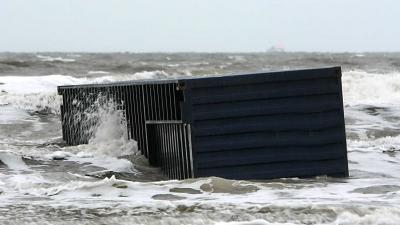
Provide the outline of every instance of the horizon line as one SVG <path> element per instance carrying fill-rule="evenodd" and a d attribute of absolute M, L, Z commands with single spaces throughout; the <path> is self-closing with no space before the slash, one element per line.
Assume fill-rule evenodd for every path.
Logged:
<path fill-rule="evenodd" d="M 334 54 L 357 54 L 355 53 L 361 54 L 394 53 L 400 53 L 400 49 L 395 51 L 0 51 L 0 54 L 8 53 L 17 54 L 22 54 L 45 53 L 67 53 L 74 54 L 72 53 L 91 54 L 228 54 L 232 53 L 241 54 L 269 54 L 304 53 L 314 53 L 325 54 L 329 53 Z"/>

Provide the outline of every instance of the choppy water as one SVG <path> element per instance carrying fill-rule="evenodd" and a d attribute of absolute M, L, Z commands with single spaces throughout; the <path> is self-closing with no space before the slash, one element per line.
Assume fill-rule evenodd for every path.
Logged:
<path fill-rule="evenodd" d="M 0 53 L 0 224 L 69 224 L 73 222 L 81 224 L 351 224 L 400 224 L 400 54 L 393 53 L 357 54 L 350 53 L 342 54 L 297 53 L 275 54 L 141 54 L 118 53 L 114 54 L 80 54 L 60 53 L 22 54 Z M 102 127 L 97 130 L 89 145 L 70 147 L 64 146 L 61 140 L 61 127 L 58 113 L 60 101 L 56 94 L 56 86 L 60 85 L 180 76 L 203 76 L 211 74 L 223 74 L 326 66 L 343 65 L 343 84 L 350 178 L 340 179 L 321 177 L 306 179 L 281 179 L 255 182 L 227 180 L 213 177 L 180 181 L 165 179 L 156 168 L 148 167 L 145 159 L 136 153 L 135 142 L 126 140 L 124 130 L 115 122 L 120 120 L 119 112 L 105 111 Z"/>

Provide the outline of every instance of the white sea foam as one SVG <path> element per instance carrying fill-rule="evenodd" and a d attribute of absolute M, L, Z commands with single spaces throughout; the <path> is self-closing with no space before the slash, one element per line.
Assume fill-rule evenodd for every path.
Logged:
<path fill-rule="evenodd" d="M 15 108 L 9 105 L 1 105 L 0 103 L 0 124 L 11 124 L 20 123 L 20 121 L 25 119 L 29 117 L 29 116 L 30 115 L 23 111 L 15 109 Z"/>
<path fill-rule="evenodd" d="M 296 225 L 293 223 L 271 223 L 265 220 L 259 219 L 258 220 L 235 222 L 237 221 L 231 222 L 216 222 L 215 225 Z"/>
<path fill-rule="evenodd" d="M 97 180 L 78 180 L 67 182 L 43 181 L 41 177 L 19 175 L 0 178 L 4 182 L 10 182 L 6 189 L 13 189 L 25 194 L 50 198 L 57 201 L 49 204 L 59 204 L 65 206 L 86 207 L 108 207 L 117 204 L 122 208 L 133 207 L 137 210 L 144 210 L 148 212 L 182 210 L 182 208 L 203 210 L 216 213 L 239 213 L 246 215 L 253 215 L 257 217 L 269 218 L 272 224 L 282 221 L 311 224 L 332 224 L 325 222 L 330 220 L 347 221 L 359 221 L 354 224 L 374 224 L 365 221 L 396 221 L 380 217 L 380 212 L 388 212 L 384 215 L 392 215 L 392 218 L 399 218 L 400 210 L 390 204 L 399 204 L 398 199 L 387 199 L 396 195 L 396 190 L 387 193 L 365 194 L 355 191 L 355 187 L 363 187 L 368 188 L 372 181 L 363 180 L 352 182 L 348 184 L 344 183 L 314 182 L 289 183 L 276 181 L 267 183 L 243 182 L 225 180 L 221 183 L 234 184 L 219 188 L 217 192 L 208 192 L 208 186 L 221 181 L 221 178 L 211 178 L 181 181 L 169 181 L 144 183 L 119 180 L 114 177 Z M 248 185 L 257 186 L 258 190 L 234 193 L 236 191 L 244 191 L 243 187 Z M 376 206 L 365 206 L 374 201 Z"/>
<path fill-rule="evenodd" d="M 176 212 L 183 217 L 187 214 L 196 213 L 191 217 L 193 224 L 202 224 L 206 221 L 210 224 L 246 225 L 253 224 L 322 224 L 326 225 L 343 224 L 396 224 L 400 215 L 400 210 L 392 205 L 398 204 L 397 190 L 386 192 L 366 194 L 356 191 L 356 188 L 368 188 L 375 183 L 379 189 L 379 179 L 370 180 L 364 179 L 351 179 L 346 182 L 330 182 L 324 179 L 311 181 L 294 179 L 292 183 L 289 179 L 259 183 L 255 182 L 233 181 L 216 178 L 206 178 L 181 181 L 135 182 L 120 180 L 113 177 L 100 180 L 74 180 L 67 182 L 58 182 L 54 180 L 46 180 L 38 174 L 0 175 L 0 186 L 4 192 L 0 198 L 9 199 L 13 196 L 33 196 L 45 198 L 46 201 L 35 203 L 52 207 L 69 207 L 95 210 L 99 207 L 99 213 L 106 213 L 113 209 L 133 211 L 143 218 L 155 213 L 168 214 Z M 243 192 L 245 186 L 254 186 L 259 189 L 250 188 Z M 399 185 L 399 181 L 393 180 L 395 185 Z M 217 222 L 226 220 L 235 222 Z M 7 204 L 6 200 L 0 204 Z M 368 207 L 371 202 L 375 203 Z M 213 213 L 211 217 L 206 216 Z M 105 211 L 101 210 L 110 207 Z"/>
<path fill-rule="evenodd" d="M 106 83 L 111 82 L 144 79 L 165 78 L 171 76 L 163 71 L 145 71 L 126 75 L 117 75 L 113 76 L 111 75 L 96 77 L 77 77 L 61 75 L 35 76 L 1 76 L 0 79 L 0 100 L 0 105 L 10 104 L 14 107 L 30 111 L 38 111 L 59 114 L 60 111 L 61 97 L 56 94 L 57 86 L 66 85 L 70 85 L 94 83 Z"/>
<path fill-rule="evenodd" d="M 90 75 L 95 74 L 109 74 L 109 72 L 103 71 L 88 71 L 89 76 Z"/>
<path fill-rule="evenodd" d="M 112 100 L 109 100 L 105 98 L 99 97 L 94 104 L 85 110 L 86 118 L 80 123 L 86 124 L 90 124 L 90 128 L 86 132 L 90 137 L 88 147 L 85 152 L 117 157 L 121 156 L 132 155 L 137 151 L 137 143 L 133 140 L 128 140 L 127 126 L 124 111 L 119 109 L 119 105 Z"/>
<path fill-rule="evenodd" d="M 350 170 L 357 174 L 360 172 L 364 174 L 366 173 L 373 174 L 378 177 L 391 177 L 399 179 L 400 177 L 400 136 L 386 136 L 381 138 L 376 139 L 364 140 L 348 140 L 348 145 L 349 151 L 348 155 L 350 160 L 355 163 L 349 163 Z"/>
<path fill-rule="evenodd" d="M 389 209 L 378 209 L 371 212 L 365 214 L 363 213 L 359 214 L 361 213 L 344 212 L 339 215 L 338 216 L 336 220 L 332 223 L 330 224 L 335 225 L 339 224 L 342 225 L 398 225 L 400 220 L 400 212 L 399 210 Z"/>
<path fill-rule="evenodd" d="M 0 77 L 0 83 L 5 83 L 0 86 L 0 91 L 4 91 L 0 95 L 0 104 L 11 104 L 22 109 L 42 111 L 47 109 L 51 112 L 58 113 L 60 101 L 56 93 L 56 87 L 60 85 L 89 84 L 87 83 L 102 83 L 142 79 L 150 79 L 172 77 L 163 71 L 146 71 L 128 75 L 109 75 L 97 77 L 76 77 L 60 75 L 38 76 L 4 76 Z M 360 104 L 382 105 L 395 104 L 400 101 L 400 73 L 380 74 L 369 73 L 362 71 L 351 71 L 343 73 L 343 92 L 345 104 L 355 105 Z"/>
<path fill-rule="evenodd" d="M 90 165 L 98 167 L 103 168 L 108 171 L 121 172 L 133 173 L 137 173 L 132 162 L 127 159 L 123 158 L 119 158 L 112 156 L 102 154 L 96 152 L 97 150 L 96 148 L 90 145 L 79 145 L 81 146 L 70 147 L 64 148 L 63 151 L 57 151 L 45 154 L 45 159 L 52 160 L 61 160 L 72 161 L 81 164 Z M 118 148 L 114 150 L 118 153 Z"/>
<path fill-rule="evenodd" d="M 84 164 L 88 163 L 92 165 L 104 168 L 108 170 L 119 172 L 136 172 L 131 162 L 126 159 L 117 157 L 138 154 L 136 141 L 128 138 L 126 121 L 122 112 L 113 101 L 102 101 L 101 97 L 86 112 L 88 115 L 87 120 L 80 122 L 93 124 L 91 128 L 86 132 L 90 136 L 89 143 L 76 146 L 64 147 L 62 151 L 58 151 L 47 154 L 47 159 L 64 159 Z"/>
<path fill-rule="evenodd" d="M 343 84 L 343 92 L 344 100 L 346 104 L 354 105 L 361 104 L 368 104 L 376 106 L 385 105 L 398 105 L 398 102 L 400 102 L 400 73 L 396 72 L 396 73 L 383 74 L 369 73 L 362 71 L 350 71 L 348 72 L 344 72 L 342 80 Z"/>
<path fill-rule="evenodd" d="M 46 155 L 47 158 L 53 160 L 62 160 L 67 159 L 72 156 L 73 156 L 73 153 L 64 151 L 55 151 L 53 152 L 52 152 Z"/>
<path fill-rule="evenodd" d="M 359 53 L 358 54 L 354 54 L 354 57 L 365 57 L 365 54 Z"/>
<path fill-rule="evenodd" d="M 284 225 L 307 224 L 330 225 L 397 225 L 400 220 L 400 211 L 393 209 L 379 209 L 375 210 L 361 209 L 358 208 L 353 212 L 346 211 L 339 214 L 334 221 L 330 222 L 323 222 L 313 221 L 310 218 L 311 223 L 307 223 L 299 222 L 301 223 L 269 222 L 267 220 L 261 219 L 253 220 L 249 221 L 221 222 L 216 222 L 215 225 Z"/>
<path fill-rule="evenodd" d="M 73 62 L 76 60 L 74 59 L 65 58 L 59 57 L 54 57 L 41 55 L 37 55 L 37 57 L 41 59 L 41 61 L 48 62 Z"/>
<path fill-rule="evenodd" d="M 231 55 L 233 56 L 228 56 L 228 59 L 241 62 L 247 61 L 246 60 L 245 56 L 239 55 Z"/>
<path fill-rule="evenodd" d="M 56 87 L 62 85 L 86 84 L 91 83 L 106 83 L 110 82 L 143 79 L 150 79 L 171 77 L 172 76 L 162 71 L 146 71 L 128 75 L 108 75 L 97 77 L 76 77 L 60 75 L 38 76 L 6 76 L 0 77 L 0 83 L 4 83 L 0 88 L 0 92 L 3 91 L 0 95 L 0 104 L 10 104 L 18 108 L 35 111 L 45 111 L 53 113 L 59 113 L 60 98 L 56 93 Z M 400 73 L 380 74 L 369 73 L 362 71 L 350 71 L 343 73 L 343 92 L 345 104 L 350 105 L 367 104 L 377 106 L 384 105 L 396 105 L 400 100 Z"/>
<path fill-rule="evenodd" d="M 86 120 L 80 122 L 91 124 L 91 128 L 86 131 L 90 137 L 89 144 L 63 148 L 69 152 L 73 152 L 76 154 L 66 157 L 70 160 L 82 163 L 91 163 L 92 165 L 102 167 L 109 170 L 120 172 L 136 172 L 133 167 L 132 163 L 128 160 L 119 158 L 118 157 L 138 154 L 137 144 L 135 140 L 129 139 L 128 140 L 127 125 L 124 112 L 120 110 L 115 102 L 111 100 L 107 100 L 99 97 L 94 104 L 84 112 L 87 114 Z"/>
<path fill-rule="evenodd" d="M 28 170 L 29 168 L 24 162 L 21 157 L 21 156 L 9 151 L 0 150 L 0 162 L 4 163 L 9 169 L 14 170 Z"/>

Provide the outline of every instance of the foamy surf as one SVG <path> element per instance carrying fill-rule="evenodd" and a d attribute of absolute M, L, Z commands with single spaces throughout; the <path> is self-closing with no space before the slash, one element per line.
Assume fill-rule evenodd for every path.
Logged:
<path fill-rule="evenodd" d="M 97 124 L 93 128 L 91 137 L 88 144 L 84 145 L 65 147 L 57 146 L 57 142 L 51 145 L 45 145 L 45 151 L 34 149 L 26 153 L 26 148 L 20 148 L 19 154 L 22 154 L 28 157 L 33 157 L 38 160 L 62 160 L 74 162 L 83 165 L 88 165 L 109 171 L 131 173 L 137 173 L 132 162 L 125 158 L 120 157 L 137 154 L 137 146 L 135 140 L 128 140 L 126 127 L 126 123 L 121 112 L 116 107 L 112 102 L 108 102 L 103 105 L 95 105 L 90 112 L 92 118 L 96 118 Z M 27 126 L 30 120 L 38 116 L 26 114 L 24 120 L 18 117 L 14 118 L 10 118 L 0 117 L 8 123 L 15 124 L 14 120 L 19 119 L 21 126 Z M 16 160 L 9 155 L 2 155 L 4 163 L 9 162 L 11 159 Z M 44 127 L 40 127 L 36 132 L 46 132 Z M 16 169 L 15 166 L 6 165 L 11 169 Z M 12 106 L 6 106 L 12 109 L 14 109 Z M 21 110 L 14 110 L 18 112 L 22 112 Z M 21 164 L 24 161 L 20 160 Z"/>
<path fill-rule="evenodd" d="M 0 76 L 0 105 L 11 105 L 16 108 L 31 111 L 36 111 L 44 113 L 60 114 L 61 97 L 56 94 L 57 86 L 68 85 L 73 85 L 93 83 L 107 83 L 112 82 L 145 79 L 165 78 L 171 76 L 163 71 L 145 71 L 139 73 L 124 75 L 118 75 L 114 76 L 110 75 L 93 77 L 94 76 L 86 77 L 77 77 L 62 75 L 34 76 Z"/>
<path fill-rule="evenodd" d="M 20 156 L 10 151 L 8 151 L 0 150 L 0 162 L 4 164 L 8 167 L 8 169 L 20 171 L 21 170 L 28 170 L 29 168 L 24 162 Z"/>
<path fill-rule="evenodd" d="M 75 59 L 66 58 L 60 57 L 56 57 L 41 55 L 37 55 L 37 56 L 41 61 L 48 62 L 75 62 Z"/>
<path fill-rule="evenodd" d="M 186 72 L 180 74 L 192 74 L 203 76 L 212 73 L 225 74 L 250 68 L 281 68 L 264 63 L 276 61 L 259 59 L 251 55 L 225 55 L 222 60 L 216 56 L 212 59 L 194 57 L 160 56 L 160 63 L 156 55 L 149 60 L 140 58 L 120 63 L 102 56 L 95 60 L 95 64 L 82 68 L 78 62 L 89 62 L 86 55 L 59 54 L 50 57 L 76 60 L 75 62 L 47 61 L 37 58 L 41 65 L 67 66 L 81 72 L 75 75 L 23 76 L 0 76 L 0 223 L 29 224 L 66 224 L 77 220 L 81 224 L 263 224 L 322 224 L 326 225 L 343 224 L 397 224 L 400 219 L 400 173 L 398 165 L 400 161 L 400 141 L 399 108 L 396 103 L 400 100 L 399 83 L 399 72 L 346 69 L 343 75 L 343 85 L 348 142 L 350 179 L 337 179 L 325 177 L 302 179 L 295 178 L 264 181 L 238 181 L 212 177 L 179 181 L 165 179 L 157 168 L 149 167 L 145 158 L 137 154 L 135 142 L 127 139 L 123 115 L 112 105 L 103 105 L 90 113 L 101 122 L 92 131 L 92 137 L 87 145 L 65 146 L 62 141 L 59 114 L 60 99 L 56 96 L 57 85 L 66 85 L 174 77 L 170 71 L 179 69 Z M 153 68 L 148 72 L 128 72 L 138 67 Z M 355 57 L 351 54 L 353 60 L 368 60 L 370 56 Z M 315 60 L 303 64 L 313 68 Z M 324 60 L 321 55 L 317 55 L 318 63 Z M 69 70 L 59 70 L 64 74 L 69 74 Z M 97 66 L 101 63 L 110 62 L 105 66 Z M 292 57 L 281 55 L 273 57 Z"/>
<path fill-rule="evenodd" d="M 11 104 L 16 107 L 28 110 L 42 110 L 46 109 L 52 113 L 59 113 L 59 105 L 61 101 L 56 93 L 56 86 L 95 83 L 103 83 L 143 79 L 154 79 L 175 77 L 162 71 L 152 71 L 148 72 L 144 71 L 130 75 L 109 75 L 93 77 L 76 77 L 61 75 L 37 76 L 4 76 L 0 77 L 0 93 L 0 101 L 2 105 Z M 400 73 L 390 73 L 384 74 L 370 73 L 362 71 L 349 71 L 343 73 L 343 86 L 344 100 L 345 104 L 353 106 L 361 104 L 379 106 L 393 105 L 400 100 Z M 105 75 L 102 71 L 98 75 Z"/>
<path fill-rule="evenodd" d="M 377 106 L 384 105 L 399 105 L 395 103 L 400 101 L 400 72 L 385 73 L 387 74 L 370 73 L 363 71 L 350 71 L 348 72 L 344 72 L 342 80 L 343 82 L 343 93 L 345 104 L 355 105 L 360 104 L 364 104 Z"/>
<path fill-rule="evenodd" d="M 145 221 L 157 223 L 158 214 L 166 213 L 173 216 L 181 215 L 183 220 L 171 220 L 175 222 L 191 219 L 198 219 L 201 225 L 204 221 L 209 224 L 249 224 L 254 223 L 289 224 L 395 224 L 400 215 L 400 210 L 392 205 L 399 203 L 395 201 L 387 202 L 385 195 L 389 196 L 399 190 L 394 188 L 378 193 L 363 194 L 361 188 L 351 189 L 346 184 L 333 182 L 324 184 L 288 180 L 263 183 L 246 182 L 225 180 L 220 178 L 211 178 L 182 181 L 170 181 L 145 183 L 120 180 L 113 177 L 100 180 L 77 180 L 66 183 L 59 183 L 52 181 L 43 181 L 42 185 L 38 184 L 40 179 L 27 179 L 20 176 L 18 187 L 13 189 L 38 198 L 33 204 L 41 204 L 41 207 L 48 207 L 91 209 L 82 214 L 101 213 L 112 213 L 118 217 L 128 215 L 134 216 L 129 221 Z M 382 206 L 368 206 L 368 202 L 380 202 Z M 26 202 L 20 198 L 22 207 Z M 389 217 L 382 219 L 381 213 Z M 6 191 L 3 196 L 7 197 L 8 193 Z M 289 191 L 286 195 L 282 190 Z M 16 178 L 8 178 L 9 181 Z M 322 197 L 319 193 L 325 193 Z M 51 203 L 50 199 L 57 203 Z M 221 222 L 227 220 L 233 222 Z M 15 192 L 10 194 L 16 196 Z M 343 192 L 348 194 L 343 196 Z"/>

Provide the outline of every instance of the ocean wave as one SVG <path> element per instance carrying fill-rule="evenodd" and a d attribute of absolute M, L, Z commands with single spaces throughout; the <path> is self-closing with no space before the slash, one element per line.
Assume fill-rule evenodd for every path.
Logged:
<path fill-rule="evenodd" d="M 57 86 L 66 85 L 71 85 L 97 83 L 107 83 L 111 82 L 135 80 L 146 79 L 159 79 L 172 77 L 174 76 L 162 71 L 146 71 L 138 73 L 123 75 L 110 75 L 94 77 L 77 77 L 62 75 L 34 76 L 0 76 L 0 105 L 11 105 L 19 109 L 44 113 L 60 114 L 60 105 L 62 101 L 61 97 L 56 94 Z"/>
<path fill-rule="evenodd" d="M 97 75 L 100 74 L 109 74 L 109 72 L 105 71 L 88 71 L 89 76 L 90 75 L 97 74 Z"/>
<path fill-rule="evenodd" d="M 56 94 L 57 86 L 64 85 L 68 85 L 98 83 L 104 83 L 144 79 L 161 79 L 174 77 L 178 76 L 171 75 L 163 71 L 146 71 L 128 75 L 121 75 L 103 74 L 99 76 L 78 77 L 59 75 L 37 76 L 6 76 L 0 77 L 0 105 L 11 105 L 17 108 L 29 111 L 58 114 L 60 113 L 60 105 L 62 101 L 61 97 Z M 385 106 L 395 107 L 400 100 L 400 73 L 390 73 L 384 74 L 370 73 L 363 71 L 349 71 L 343 73 L 342 81 L 343 85 L 343 94 L 345 106 L 352 107 L 362 105 L 368 105 L 376 107 Z"/>
<path fill-rule="evenodd" d="M 59 114 L 59 107 L 61 100 L 56 93 L 57 86 L 64 85 L 99 83 L 104 83 L 144 79 L 161 79 L 174 77 L 178 76 L 171 75 L 163 71 L 146 71 L 133 74 L 123 75 L 118 75 L 106 74 L 101 70 L 101 76 L 92 77 L 92 75 L 88 77 L 77 77 L 61 75 L 37 76 L 6 76 L 0 77 L 0 105 L 11 104 L 15 107 L 31 111 Z M 382 106 L 393 106 L 400 101 L 400 73 L 389 73 L 385 74 L 371 73 L 363 71 L 349 71 L 344 73 L 342 78 L 344 102 L 347 106 L 365 105 Z M 93 72 L 100 73 L 99 71 L 90 71 Z"/>
<path fill-rule="evenodd" d="M 75 59 L 66 58 L 58 57 L 47 56 L 41 55 L 37 55 L 37 56 L 41 61 L 48 62 L 75 62 Z"/>
<path fill-rule="evenodd" d="M 181 181 L 135 182 L 120 180 L 113 177 L 97 180 L 92 180 L 85 178 L 60 183 L 53 180 L 47 180 L 34 174 L 0 175 L 1 181 L 9 183 L 5 186 L 3 196 L 15 196 L 19 193 L 28 196 L 34 196 L 44 198 L 46 202 L 37 201 L 36 203 L 29 201 L 30 205 L 37 204 L 43 207 L 55 207 L 88 209 L 98 215 L 103 215 L 110 219 L 109 212 L 122 217 L 129 211 L 132 217 L 154 221 L 160 216 L 168 216 L 167 220 L 160 224 L 174 224 L 168 223 L 168 218 L 175 218 L 175 222 L 182 222 L 186 219 L 194 224 L 225 224 L 230 225 L 271 224 L 395 224 L 400 218 L 400 210 L 387 199 L 395 194 L 396 190 L 383 194 L 363 194 L 353 191 L 352 186 L 353 181 L 340 183 L 308 182 L 304 180 L 274 181 L 263 183 L 227 180 L 215 177 L 195 179 Z M 257 190 L 245 193 L 236 191 L 249 186 L 258 186 Z M 210 185 L 218 185 L 219 191 L 208 189 Z M 365 205 L 370 201 L 376 202 L 374 206 Z M 23 197 L 19 197 L 20 204 L 24 203 Z M 362 181 L 357 186 L 363 186 Z M 332 199 L 324 198 L 330 195 Z"/>
<path fill-rule="evenodd" d="M 8 151 L 0 150 L 0 163 L 2 163 L 6 165 L 9 169 L 14 170 L 18 170 L 16 171 L 23 170 L 28 170 L 29 168 L 24 162 L 22 159 L 22 157 L 11 151 Z"/>
<path fill-rule="evenodd" d="M 343 85 L 343 95 L 345 104 L 354 105 L 366 104 L 371 105 L 377 106 L 384 105 L 398 105 L 398 102 L 400 102 L 400 73 L 396 72 L 383 74 L 374 73 L 370 73 L 363 71 L 349 71 L 343 73 L 342 81 Z"/>

